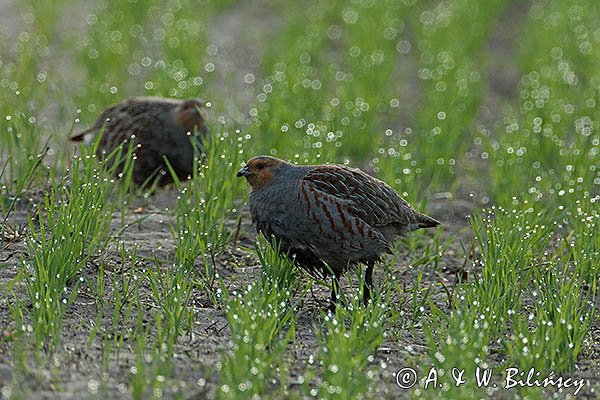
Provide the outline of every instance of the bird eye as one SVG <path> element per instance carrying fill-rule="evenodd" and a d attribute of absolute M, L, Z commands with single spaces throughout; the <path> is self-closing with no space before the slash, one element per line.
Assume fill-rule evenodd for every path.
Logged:
<path fill-rule="evenodd" d="M 257 169 L 260 170 L 264 169 L 265 165 L 264 163 L 258 163 L 256 166 Z"/>

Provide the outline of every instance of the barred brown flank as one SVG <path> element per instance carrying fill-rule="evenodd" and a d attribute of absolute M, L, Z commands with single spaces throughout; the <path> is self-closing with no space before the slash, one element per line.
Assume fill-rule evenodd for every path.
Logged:
<path fill-rule="evenodd" d="M 348 219 L 346 218 L 345 213 L 342 209 L 342 206 L 338 203 L 336 203 L 336 207 L 337 209 L 343 224 L 346 228 L 350 235 L 353 235 L 354 233 L 352 226 L 352 225 Z"/>
<path fill-rule="evenodd" d="M 360 220 L 358 217 L 354 217 L 354 219 L 360 234 L 364 237 L 364 225 Z"/>
<path fill-rule="evenodd" d="M 316 192 L 315 188 L 311 186 L 309 186 L 309 190 L 312 194 L 315 200 L 315 205 L 320 207 L 321 203 L 317 193 Z"/>

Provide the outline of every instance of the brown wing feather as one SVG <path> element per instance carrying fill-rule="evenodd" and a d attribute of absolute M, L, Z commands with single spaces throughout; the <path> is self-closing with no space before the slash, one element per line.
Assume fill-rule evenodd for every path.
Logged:
<path fill-rule="evenodd" d="M 128 132 L 129 129 L 139 130 L 138 124 L 150 128 L 155 121 L 144 122 L 145 118 L 152 119 L 169 108 L 175 107 L 177 103 L 164 101 L 164 99 L 142 98 L 132 98 L 112 106 L 103 111 L 91 128 L 74 134 L 70 136 L 70 140 L 76 142 L 83 141 L 88 136 L 95 137 L 104 128 L 105 135 L 117 135 L 116 142 L 121 143 L 123 139 L 136 132 Z"/>
<path fill-rule="evenodd" d="M 378 227 L 390 225 L 408 225 L 412 223 L 418 213 L 387 184 L 357 169 L 353 169 L 337 165 L 327 165 L 317 167 L 309 172 L 304 179 L 316 188 L 336 198 L 342 204 L 349 214 L 360 219 L 371 226 Z"/>

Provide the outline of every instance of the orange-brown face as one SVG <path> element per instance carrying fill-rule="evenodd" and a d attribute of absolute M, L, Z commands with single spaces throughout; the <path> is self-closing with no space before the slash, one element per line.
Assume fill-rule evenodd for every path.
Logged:
<path fill-rule="evenodd" d="M 207 133 L 208 128 L 199 110 L 205 105 L 202 101 L 195 99 L 191 99 L 183 102 L 177 106 L 176 113 L 177 122 L 186 130 L 193 133 L 195 128 L 201 133 Z"/>
<path fill-rule="evenodd" d="M 259 156 L 251 159 L 247 162 L 245 166 L 238 171 L 237 177 L 245 177 L 252 189 L 258 189 L 268 184 L 272 180 L 277 168 L 284 164 L 284 161 L 273 157 L 265 156 Z"/>

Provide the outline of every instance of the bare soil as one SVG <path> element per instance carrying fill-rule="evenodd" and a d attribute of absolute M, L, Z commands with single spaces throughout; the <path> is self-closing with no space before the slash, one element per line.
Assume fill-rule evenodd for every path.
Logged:
<path fill-rule="evenodd" d="M 126 340 L 118 355 L 111 354 L 105 369 L 103 365 L 103 341 L 110 333 L 112 310 L 108 304 L 96 339 L 89 343 L 90 328 L 97 321 L 98 311 L 92 289 L 98 273 L 98 262 L 105 261 L 107 293 L 112 291 L 111 275 L 124 272 L 118 251 L 112 243 L 103 256 L 88 265 L 85 272 L 90 280 L 81 286 L 77 297 L 66 314 L 59 350 L 49 358 L 33 359 L 27 345 L 15 339 L 16 327 L 11 315 L 11 306 L 17 298 L 30 308 L 21 282 L 8 291 L 19 270 L 20 260 L 28 258 L 25 241 L 27 214 L 35 212 L 42 193 L 32 191 L 23 196 L 8 221 L 16 234 L 0 240 L 0 397 L 5 398 L 9 386 L 15 385 L 31 399 L 73 399 L 102 398 L 131 399 L 128 388 L 131 369 L 135 364 L 135 340 Z M 395 293 L 392 307 L 410 307 L 406 300 L 418 273 L 424 272 L 420 290 L 431 288 L 430 296 L 441 309 L 449 312 L 449 296 L 459 276 L 471 270 L 471 262 L 466 262 L 462 245 L 468 250 L 473 240 L 467 217 L 479 207 L 468 194 L 482 192 L 467 179 L 460 198 L 432 200 L 429 205 L 431 215 L 443 222 L 442 237 L 454 239 L 444 252 L 437 267 L 415 268 L 409 264 L 419 255 L 409 253 L 400 244 L 392 271 L 406 292 Z M 214 398 L 218 380 L 217 363 L 232 346 L 225 311 L 217 304 L 213 304 L 205 293 L 199 292 L 193 299 L 194 330 L 180 339 L 176 346 L 173 377 L 164 393 L 164 398 L 173 398 L 178 392 L 188 399 Z M 231 81 L 240 86 L 222 94 L 234 96 L 230 112 L 243 120 L 253 95 L 243 83 L 243 76 L 250 72 L 259 74 L 260 47 L 253 38 L 244 36 L 244 26 L 260 26 L 259 20 L 264 17 L 255 2 L 240 2 L 224 15 L 211 33 L 211 40 L 219 46 L 219 56 L 235 75 Z M 135 213 L 131 208 L 125 222 L 133 224 L 121 234 L 120 239 L 127 248 L 136 247 L 140 258 L 135 269 L 152 268 L 154 257 L 165 260 L 173 257 L 175 246 L 170 227 L 174 220 L 173 212 L 177 191 L 167 187 L 149 199 L 139 199 L 144 209 Z M 427 365 L 427 347 L 420 326 L 408 316 L 387 328 L 387 339 L 375 353 L 373 365 L 386 365 L 379 372 L 378 398 L 408 398 L 411 394 L 396 387 L 395 372 L 406 366 L 420 368 L 412 360 L 421 356 L 422 366 Z M 514 18 L 522 18 L 528 7 L 515 6 L 502 18 L 489 43 L 490 53 L 496 55 L 490 59 L 489 93 L 481 117 L 482 124 L 491 124 L 499 119 L 499 105 L 514 95 L 520 72 L 505 64 L 505 58 L 513 49 L 515 31 L 506 28 Z M 330 292 L 322 285 L 313 285 L 312 290 L 300 300 L 297 310 L 296 343 L 287 350 L 291 366 L 290 387 L 297 385 L 310 356 L 318 353 L 315 330 L 320 329 L 322 310 L 327 304 Z M 242 288 L 255 279 L 260 270 L 257 257 L 243 248 L 252 248 L 256 236 L 248 217 L 244 215 L 239 243 L 229 245 L 217 260 L 216 269 L 229 290 Z M 590 333 L 572 376 L 589 379 L 597 388 L 600 381 L 600 324 L 598 321 Z M 18 29 L 4 11 L 19 14 L 14 2 L 4 0 L 0 20 L 5 29 L 5 36 Z M 139 292 L 149 315 L 157 307 L 146 281 Z M 118 232 L 122 226 L 119 214 L 113 216 L 112 233 Z M 385 273 L 381 264 L 375 272 L 375 284 L 380 285 Z M 587 387 L 579 397 L 596 398 L 596 392 Z M 123 322 L 123 332 L 135 327 L 135 320 Z M 497 398 L 513 397 L 498 391 L 492 395 Z M 226 88 L 224 75 L 220 84 Z M 144 216 L 143 222 L 133 223 Z"/>

